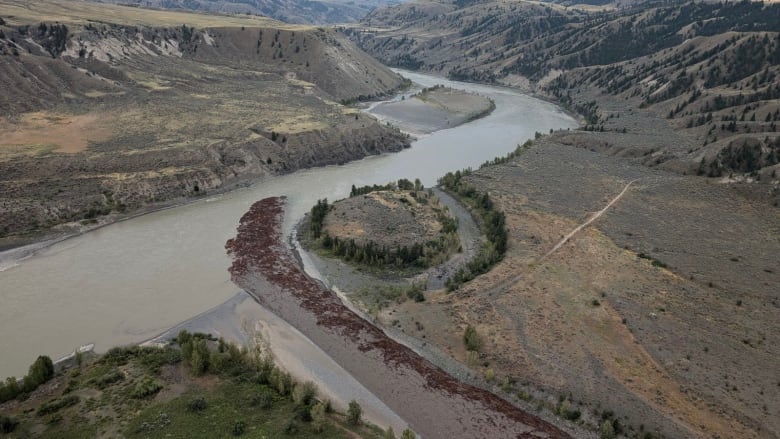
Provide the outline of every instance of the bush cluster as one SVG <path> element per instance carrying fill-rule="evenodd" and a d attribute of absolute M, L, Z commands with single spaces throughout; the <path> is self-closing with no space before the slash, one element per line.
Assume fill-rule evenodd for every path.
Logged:
<path fill-rule="evenodd" d="M 24 394 L 28 394 L 36 389 L 42 384 L 47 382 L 54 377 L 54 366 L 52 360 L 47 356 L 39 356 L 29 368 L 28 373 L 22 380 L 21 383 L 14 377 L 8 377 L 4 383 L 0 382 L 0 403 L 14 399 Z"/>

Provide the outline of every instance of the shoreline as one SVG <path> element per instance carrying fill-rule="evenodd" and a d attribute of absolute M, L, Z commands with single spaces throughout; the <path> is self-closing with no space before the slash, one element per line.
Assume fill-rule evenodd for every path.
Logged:
<path fill-rule="evenodd" d="M 251 177 L 245 177 L 227 185 L 213 189 L 209 193 L 190 198 L 178 198 L 151 203 L 140 207 L 132 213 L 122 214 L 112 214 L 102 217 L 105 221 L 90 225 L 82 225 L 77 221 L 59 224 L 51 228 L 32 235 L 13 235 L 0 237 L 0 273 L 14 266 L 39 252 L 59 243 L 117 223 L 165 210 L 197 203 L 212 197 L 251 187 L 259 183 L 286 174 L 276 174 Z M 574 119 L 582 126 L 583 116 L 562 107 L 560 103 L 549 97 L 520 87 L 514 87 L 502 84 L 492 84 L 469 81 L 453 80 L 430 73 L 391 68 L 391 70 L 401 75 L 405 72 L 435 76 L 447 81 L 494 87 L 524 94 L 556 106 L 560 111 Z M 373 110 L 383 103 L 393 102 L 412 87 L 413 81 L 408 84 L 403 84 L 391 92 L 380 97 L 389 99 L 360 102 L 371 104 L 365 108 L 358 108 L 362 112 L 370 114 L 380 122 L 395 124 L 380 114 L 374 114 Z M 437 129 L 428 133 L 419 133 L 410 131 L 403 126 L 397 126 L 401 132 L 410 136 L 411 141 L 418 140 L 434 132 L 450 129 L 487 117 L 496 109 L 494 102 L 487 111 L 455 125 Z M 302 168 L 292 172 L 318 168 L 322 166 L 315 166 L 310 168 Z M 54 230 L 59 228 L 64 229 L 72 228 L 78 230 Z M 17 251 L 18 255 L 7 256 Z M 358 158 L 351 161 L 362 159 Z"/>
<path fill-rule="evenodd" d="M 573 111 L 562 106 L 560 102 L 553 97 L 538 92 L 529 88 L 518 86 L 514 86 L 496 82 L 494 83 L 452 79 L 442 76 L 435 72 L 431 71 L 418 71 L 410 70 L 394 67 L 390 67 L 391 70 L 402 75 L 406 72 L 416 74 L 426 75 L 440 78 L 447 81 L 482 86 L 487 86 L 514 92 L 518 92 L 550 104 L 554 105 L 563 113 L 575 120 L 580 125 L 578 129 L 585 126 L 585 120 L 583 116 Z"/>
<path fill-rule="evenodd" d="M 485 117 L 491 114 L 496 108 L 495 102 L 491 99 L 476 93 L 449 87 L 440 88 L 434 87 L 422 88 L 418 94 L 404 95 L 405 99 L 384 101 L 370 107 L 371 114 L 379 120 L 398 127 L 404 132 L 408 132 L 415 136 L 426 136 L 438 131 L 454 128 Z M 480 105 L 472 110 L 469 105 Z"/>
<path fill-rule="evenodd" d="M 210 309 L 182 322 L 139 344 L 139 346 L 157 346 L 171 341 L 181 330 L 208 333 L 245 347 L 258 346 L 260 350 L 271 355 L 279 366 L 301 382 L 310 381 L 314 382 L 321 394 L 332 402 L 338 409 L 346 412 L 350 399 L 360 400 L 365 419 L 370 423 L 383 427 L 392 426 L 394 430 L 401 431 L 407 426 L 402 419 L 346 372 L 321 349 L 303 334 L 264 307 L 250 294 L 243 290 L 239 290 L 236 294 L 224 302 Z"/>
<path fill-rule="evenodd" d="M 406 346 L 399 343 L 349 309 L 335 294 L 310 277 L 300 268 L 281 234 L 285 202 L 283 198 L 273 197 L 257 201 L 242 218 L 236 238 L 229 240 L 226 246 L 234 261 L 230 269 L 234 282 L 249 292 L 268 309 L 296 328 L 324 350 L 353 376 L 408 422 L 413 430 L 427 438 L 476 437 L 512 438 L 531 437 L 568 438 L 569 434 L 539 418 L 514 406 L 492 393 L 459 381 Z M 430 418 L 437 419 L 436 425 L 431 425 Z"/>

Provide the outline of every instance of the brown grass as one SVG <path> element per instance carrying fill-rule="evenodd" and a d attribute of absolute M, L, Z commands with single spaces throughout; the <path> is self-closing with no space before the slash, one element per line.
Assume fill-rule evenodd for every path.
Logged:
<path fill-rule="evenodd" d="M 106 124 L 106 116 L 94 114 L 78 115 L 62 115 L 43 111 L 25 114 L 17 124 L 6 121 L 0 123 L 0 157 L 9 153 L 28 152 L 39 152 L 47 150 L 66 153 L 74 153 L 83 152 L 91 142 L 108 140 L 111 136 L 111 130 Z"/>
<path fill-rule="evenodd" d="M 142 26 L 180 26 L 184 24 L 200 28 L 209 27 L 274 27 L 282 29 L 303 30 L 312 26 L 290 25 L 264 17 L 249 15 L 224 15 L 179 11 L 155 10 L 106 4 L 98 4 L 80 1 L 49 0 L 32 2 L 25 0 L 2 0 L 3 17 L 11 24 L 24 24 L 37 21 L 56 22 L 74 25 L 83 25 L 90 21 Z"/>

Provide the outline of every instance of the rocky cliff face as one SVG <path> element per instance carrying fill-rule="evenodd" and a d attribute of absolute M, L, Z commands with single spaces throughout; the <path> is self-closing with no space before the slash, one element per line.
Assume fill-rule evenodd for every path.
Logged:
<path fill-rule="evenodd" d="M 293 26 L 254 17 L 215 17 L 80 3 L 84 9 L 68 9 L 55 0 L 18 10 L 16 2 L 10 1 L 7 9 L 14 14 L 0 22 L 0 83 L 3 89 L 0 106 L 4 118 L 0 124 L 0 236 L 24 234 L 74 220 L 92 222 L 106 213 L 129 212 L 149 203 L 199 195 L 253 179 L 308 167 L 347 162 L 367 155 L 400 150 L 410 142 L 404 134 L 339 103 L 385 95 L 402 85 L 402 79 L 356 48 L 350 41 L 334 32 L 313 27 Z M 47 7 L 64 18 L 56 23 L 37 21 Z"/>

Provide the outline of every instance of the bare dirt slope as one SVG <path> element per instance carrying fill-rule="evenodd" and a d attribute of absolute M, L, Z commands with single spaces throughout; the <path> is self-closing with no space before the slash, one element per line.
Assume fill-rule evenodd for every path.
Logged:
<path fill-rule="evenodd" d="M 405 135 L 338 103 L 386 94 L 403 84 L 400 77 L 367 56 L 339 34 L 319 28 L 288 25 L 261 17 L 208 15 L 53 0 L 32 3 L 8 0 L 0 3 L 0 72 L 2 121 L 0 127 L 0 238 L 35 233 L 63 222 L 78 220 L 93 221 L 106 214 L 130 212 L 147 204 L 195 196 L 265 176 L 318 165 L 341 163 L 371 154 L 398 150 L 409 144 Z"/>

